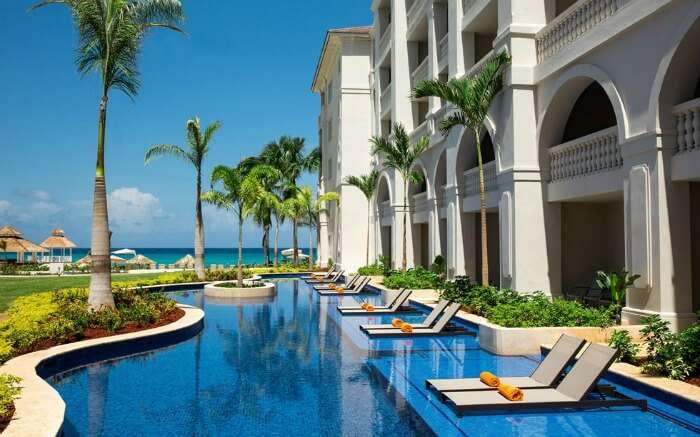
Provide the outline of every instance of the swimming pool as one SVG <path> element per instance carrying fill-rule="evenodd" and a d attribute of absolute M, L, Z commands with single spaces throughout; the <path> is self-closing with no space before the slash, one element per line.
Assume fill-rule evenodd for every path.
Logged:
<path fill-rule="evenodd" d="M 691 430 L 661 416 L 632 409 L 609 411 L 457 417 L 423 387 L 426 377 L 476 376 L 482 368 L 509 375 L 528 375 L 537 364 L 535 358 L 495 356 L 479 348 L 476 336 L 461 336 L 429 339 L 369 341 L 356 327 L 368 317 L 341 317 L 335 309 L 339 301 L 354 301 L 353 297 L 321 298 L 304 283 L 293 280 L 278 281 L 278 294 L 274 299 L 251 301 L 226 301 L 205 297 L 200 291 L 173 294 L 180 301 L 206 310 L 205 329 L 195 338 L 164 349 L 92 365 L 52 376 L 49 380 L 67 403 L 65 435 L 324 435 L 633 435 L 637 434 L 694 435 Z M 658 404 L 677 418 L 691 420 L 698 419 L 668 406 Z M 375 317 L 370 322 L 383 322 L 391 318 Z"/>

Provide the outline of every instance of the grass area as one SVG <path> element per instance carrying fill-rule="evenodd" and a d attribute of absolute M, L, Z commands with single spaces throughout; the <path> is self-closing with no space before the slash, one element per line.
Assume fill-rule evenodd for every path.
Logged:
<path fill-rule="evenodd" d="M 83 276 L 20 277 L 14 278 L 0 277 L 0 312 L 6 311 L 10 304 L 18 297 L 45 291 L 51 291 L 61 289 L 87 287 L 91 278 L 87 275 Z M 152 279 L 158 277 L 161 273 L 147 273 L 143 274 L 112 274 L 112 281 L 126 281 L 146 279 Z"/>

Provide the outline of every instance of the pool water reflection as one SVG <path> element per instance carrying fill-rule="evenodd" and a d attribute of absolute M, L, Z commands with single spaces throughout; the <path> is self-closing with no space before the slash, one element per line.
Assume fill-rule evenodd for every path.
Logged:
<path fill-rule="evenodd" d="M 689 435 L 691 431 L 653 414 L 634 410 L 590 412 L 457 417 L 424 388 L 425 378 L 475 376 L 484 368 L 505 375 L 528 375 L 538 362 L 527 357 L 498 357 L 480 349 L 474 336 L 369 341 L 357 328 L 361 323 L 389 323 L 392 317 L 343 317 L 334 309 L 338 303 L 349 304 L 357 299 L 352 297 L 334 298 L 320 297 L 304 283 L 290 280 L 280 281 L 275 299 L 252 301 L 210 299 L 197 292 L 173 294 L 181 302 L 203 308 L 206 314 L 204 331 L 191 340 L 161 350 L 109 362 L 103 362 L 55 376 L 50 381 L 67 403 L 66 435 L 326 435 L 612 435 L 658 434 Z M 421 319 L 420 314 L 400 316 L 406 321 Z M 379 296 L 362 296 L 378 304 Z"/>

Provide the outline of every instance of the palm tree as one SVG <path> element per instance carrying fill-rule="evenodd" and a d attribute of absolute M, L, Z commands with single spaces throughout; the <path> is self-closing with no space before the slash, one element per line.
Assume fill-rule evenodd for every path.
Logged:
<path fill-rule="evenodd" d="M 145 158 L 146 166 L 155 158 L 161 156 L 170 156 L 184 160 L 192 164 L 196 172 L 196 191 L 194 248 L 195 256 L 195 270 L 199 280 L 205 280 L 204 255 L 204 225 L 202 215 L 202 203 L 201 198 L 202 194 L 201 183 L 202 167 L 203 161 L 209 150 L 209 144 L 213 136 L 222 125 L 218 120 L 208 126 L 202 134 L 199 117 L 196 117 L 187 121 L 186 127 L 188 147 L 187 151 L 178 145 L 164 144 L 153 146 L 146 151 Z"/>
<path fill-rule="evenodd" d="M 240 167 L 230 167 L 219 165 L 213 169 L 210 180 L 212 188 L 201 195 L 201 199 L 205 202 L 226 210 L 233 211 L 238 220 L 238 250 L 237 277 L 238 287 L 243 287 L 243 256 L 242 252 L 243 244 L 243 225 L 246 217 L 250 212 L 250 201 L 244 197 L 242 187 L 245 176 Z M 223 189 L 217 191 L 214 187 L 220 183 Z"/>
<path fill-rule="evenodd" d="M 407 218 L 408 214 L 407 205 L 408 205 L 407 196 L 408 186 L 409 182 L 418 183 L 422 180 L 423 176 L 420 172 L 413 170 L 414 165 L 419 157 L 427 148 L 429 140 L 427 137 L 422 137 L 416 144 L 411 144 L 409 137 L 403 125 L 399 123 L 394 125 L 390 138 L 376 136 L 371 139 L 373 155 L 381 155 L 383 168 L 392 169 L 398 172 L 402 177 L 404 188 L 403 203 L 404 207 L 403 222 L 403 237 L 402 270 L 407 270 Z"/>
<path fill-rule="evenodd" d="M 84 75 L 91 72 L 99 73 L 101 80 L 97 145 L 97 153 L 94 185 L 91 248 L 92 270 L 88 303 L 91 309 L 98 310 L 103 307 L 115 307 L 111 289 L 110 246 L 104 156 L 108 99 L 111 89 L 117 89 L 133 99 L 138 93 L 140 84 L 137 60 L 144 38 L 152 28 L 164 28 L 182 32 L 177 25 L 185 19 L 181 0 L 45 0 L 33 6 L 30 11 L 51 4 L 64 4 L 71 10 L 79 41 L 76 62 L 77 70 Z"/>
<path fill-rule="evenodd" d="M 309 186 L 300 187 L 294 200 L 297 202 L 309 229 L 309 251 L 308 264 L 310 271 L 313 266 L 313 244 L 312 237 L 313 229 L 318 228 L 319 214 L 325 208 L 325 203 L 332 201 L 338 201 L 340 197 L 336 192 L 328 192 L 321 195 L 315 199 L 312 191 Z"/>
<path fill-rule="evenodd" d="M 284 178 L 280 191 L 283 199 L 288 199 L 296 195 L 297 187 L 297 181 L 301 174 L 307 171 L 313 171 L 317 169 L 320 164 L 320 153 L 317 151 L 312 151 L 307 157 L 303 153 L 305 146 L 305 138 L 296 137 L 282 136 L 278 141 L 269 143 L 263 150 L 259 158 L 260 162 L 271 166 L 281 171 Z M 295 265 L 298 265 L 298 223 L 297 219 L 292 217 L 293 241 L 293 260 Z"/>
<path fill-rule="evenodd" d="M 366 265 L 369 265 L 370 226 L 371 204 L 371 199 L 377 186 L 379 172 L 377 169 L 373 169 L 370 174 L 366 175 L 356 176 L 352 175 L 345 178 L 345 183 L 358 188 L 365 196 L 367 200 L 367 207 L 368 219 L 367 223 L 366 260 Z"/>
<path fill-rule="evenodd" d="M 483 125 L 489 110 L 495 98 L 503 88 L 503 70 L 510 61 L 510 56 L 505 52 L 501 52 L 493 58 L 487 62 L 479 73 L 472 77 L 453 79 L 448 82 L 436 80 L 423 81 L 416 86 L 412 93 L 414 98 L 422 98 L 431 96 L 438 97 L 455 106 L 456 111 L 443 119 L 439 128 L 445 136 L 454 126 L 463 126 L 471 130 L 475 134 L 479 174 L 481 233 L 482 285 L 488 285 L 489 269 L 488 265 L 487 224 L 484 175 L 481 145 L 481 134 L 483 130 Z"/>

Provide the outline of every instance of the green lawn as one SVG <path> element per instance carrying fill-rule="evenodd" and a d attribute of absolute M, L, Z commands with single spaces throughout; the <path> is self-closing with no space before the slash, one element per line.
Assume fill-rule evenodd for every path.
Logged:
<path fill-rule="evenodd" d="M 18 297 L 38 292 L 56 290 L 56 289 L 78 287 L 87 287 L 89 284 L 90 276 L 62 276 L 60 277 L 20 277 L 16 278 L 0 277 L 0 312 L 6 311 L 10 304 Z M 145 274 L 112 274 L 113 281 L 122 281 L 155 278 L 161 274 L 158 273 L 149 273 Z"/>

